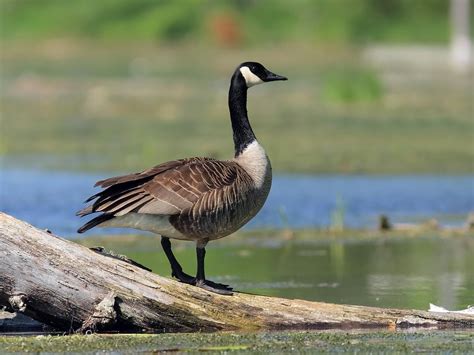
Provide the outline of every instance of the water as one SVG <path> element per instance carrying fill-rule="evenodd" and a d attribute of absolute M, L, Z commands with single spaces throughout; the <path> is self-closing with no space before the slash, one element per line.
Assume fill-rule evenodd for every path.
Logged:
<path fill-rule="evenodd" d="M 468 213 L 474 210 L 474 181 L 473 176 L 300 176 L 275 176 L 270 196 L 264 208 L 246 227 L 251 228 L 271 227 L 276 228 L 328 227 L 332 222 L 333 215 L 343 216 L 345 226 L 354 228 L 375 227 L 379 214 L 386 214 L 394 221 L 409 221 L 426 219 L 435 217 L 447 224 L 462 224 Z M 75 212 L 83 207 L 82 201 L 97 191 L 93 186 L 96 181 L 111 174 L 91 174 L 51 171 L 4 169 L 0 175 L 0 210 L 24 220 L 40 228 L 47 228 L 60 235 L 78 237 L 75 231 L 87 219 L 81 219 L 75 216 Z M 127 230 L 117 230 L 113 233 L 127 233 Z"/>
<path fill-rule="evenodd" d="M 474 303 L 474 239 L 470 237 L 434 238 L 424 237 L 393 239 L 386 238 L 368 242 L 324 242 L 291 240 L 275 241 L 268 237 L 252 242 L 243 238 L 231 244 L 228 240 L 210 243 L 207 249 L 206 262 L 206 275 L 211 280 L 228 284 L 240 291 L 275 296 L 338 303 L 427 310 L 430 302 L 451 310 L 462 309 Z M 108 245 L 107 248 L 115 248 L 161 275 L 170 276 L 170 267 L 156 240 L 156 250 L 149 244 L 140 248 L 139 243 L 118 246 Z M 187 242 L 188 247 L 175 247 L 175 254 L 186 272 L 194 274 L 196 259 L 194 249 Z"/>

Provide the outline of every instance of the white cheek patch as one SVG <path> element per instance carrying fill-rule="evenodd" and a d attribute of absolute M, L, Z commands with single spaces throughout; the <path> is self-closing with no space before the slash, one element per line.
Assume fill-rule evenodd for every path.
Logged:
<path fill-rule="evenodd" d="M 251 72 L 251 70 L 246 66 L 240 68 L 240 71 L 244 78 L 246 82 L 248 88 L 253 86 L 256 85 L 263 83 L 263 82 L 258 76 Z"/>

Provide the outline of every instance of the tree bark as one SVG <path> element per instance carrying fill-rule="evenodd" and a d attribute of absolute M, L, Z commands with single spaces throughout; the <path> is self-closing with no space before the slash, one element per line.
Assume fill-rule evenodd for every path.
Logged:
<path fill-rule="evenodd" d="M 414 310 L 386 309 L 360 306 L 340 305 L 253 295 L 235 292 L 233 296 L 222 296 L 160 276 L 119 259 L 107 257 L 75 243 L 45 232 L 0 212 L 0 305 L 23 314 L 61 331 L 105 331 L 192 332 L 197 331 L 277 329 L 377 328 L 420 327 L 474 327 L 474 316 L 449 313 L 436 313 Z"/>

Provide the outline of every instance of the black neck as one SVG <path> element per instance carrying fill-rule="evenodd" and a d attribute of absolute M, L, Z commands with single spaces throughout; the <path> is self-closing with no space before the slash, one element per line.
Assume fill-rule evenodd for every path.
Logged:
<path fill-rule="evenodd" d="M 244 79 L 242 75 L 238 70 L 232 77 L 231 82 L 228 101 L 230 113 L 233 132 L 233 137 L 236 157 L 243 152 L 246 147 L 256 139 L 249 122 L 247 114 L 247 87 Z"/>

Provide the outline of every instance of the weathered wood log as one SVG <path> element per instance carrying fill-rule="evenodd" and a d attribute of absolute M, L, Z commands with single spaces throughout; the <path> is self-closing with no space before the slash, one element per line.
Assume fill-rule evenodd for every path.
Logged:
<path fill-rule="evenodd" d="M 116 258 L 104 256 L 85 247 L 43 231 L 0 212 L 0 304 L 60 330 L 71 331 L 127 331 L 178 332 L 252 329 L 302 329 L 388 327 L 392 328 L 413 326 L 432 327 L 474 327 L 474 316 L 459 314 L 340 305 L 278 298 L 236 293 L 232 296 L 222 296 L 160 276 Z"/>

